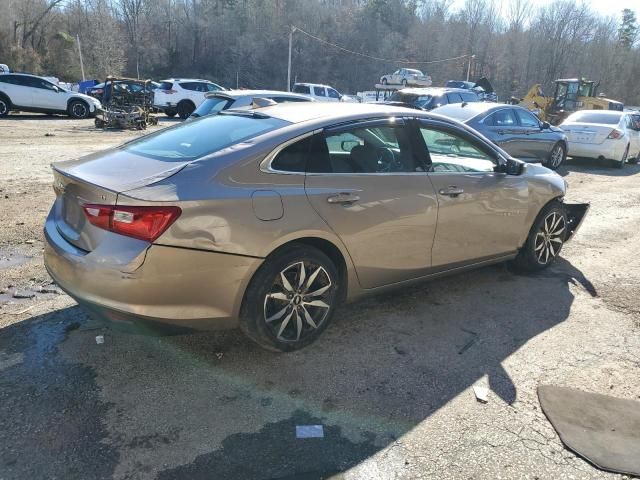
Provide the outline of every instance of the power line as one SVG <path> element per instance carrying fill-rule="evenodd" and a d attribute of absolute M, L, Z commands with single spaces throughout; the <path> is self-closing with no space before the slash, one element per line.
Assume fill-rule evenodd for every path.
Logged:
<path fill-rule="evenodd" d="M 411 61 L 378 57 L 359 52 L 354 51 L 330 42 L 309 33 L 296 26 L 292 25 L 292 28 L 319 42 L 333 47 L 346 53 L 378 61 L 389 63 L 412 65 L 423 65 L 441 63 L 470 57 L 472 55 L 469 54 L 443 59 L 428 61 Z"/>

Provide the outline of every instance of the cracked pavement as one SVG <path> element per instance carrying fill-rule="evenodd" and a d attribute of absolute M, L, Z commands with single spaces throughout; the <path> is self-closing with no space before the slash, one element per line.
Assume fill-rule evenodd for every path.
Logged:
<path fill-rule="evenodd" d="M 236 331 L 164 337 L 121 332 L 87 317 L 67 295 L 40 289 L 50 282 L 42 264 L 42 224 L 53 198 L 49 161 L 76 157 L 120 143 L 139 132 L 99 132 L 88 122 L 21 114 L 0 121 L 0 205 L 0 479 L 318 479 L 367 480 L 447 478 L 452 479 L 616 479 L 624 476 L 602 472 L 565 449 L 539 407 L 536 390 L 539 384 L 563 385 L 640 401 L 640 255 L 640 167 L 631 164 L 621 171 L 586 161 L 569 161 L 562 171 L 569 184 L 568 198 L 593 204 L 584 224 L 553 268 L 536 275 L 520 275 L 504 264 L 446 278 L 342 307 L 321 339 L 303 351 L 280 355 L 261 350 Z M 325 438 L 295 439 L 295 425 L 323 424 Z M 491 388 L 487 404 L 477 402 L 471 389 L 475 384 Z M 14 289 L 34 292 L 34 298 L 15 299 L 10 295 Z M 95 336 L 104 335 L 105 344 L 96 345 Z"/>

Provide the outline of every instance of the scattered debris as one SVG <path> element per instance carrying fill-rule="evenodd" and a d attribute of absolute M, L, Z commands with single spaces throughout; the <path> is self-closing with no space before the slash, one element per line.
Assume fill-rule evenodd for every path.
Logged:
<path fill-rule="evenodd" d="M 35 293 L 31 291 L 23 290 L 15 290 L 12 295 L 13 298 L 20 299 L 27 299 L 35 297 Z"/>
<path fill-rule="evenodd" d="M 218 360 L 221 360 L 223 357 L 223 353 L 220 352 L 215 354 Z"/>
<path fill-rule="evenodd" d="M 18 315 L 23 314 L 27 312 L 36 307 L 43 305 L 43 303 L 39 303 L 30 306 L 22 310 L 15 312 L 6 312 L 7 314 L 12 315 Z"/>
<path fill-rule="evenodd" d="M 31 240 L 27 240 L 23 243 L 31 245 L 35 244 L 36 241 L 32 239 Z"/>
<path fill-rule="evenodd" d="M 39 290 L 40 293 L 47 294 L 54 294 L 58 295 L 62 293 L 57 287 L 53 285 L 48 285 L 50 286 L 41 286 Z"/>
<path fill-rule="evenodd" d="M 323 438 L 324 436 L 323 425 L 297 425 L 296 428 L 296 438 Z"/>
<path fill-rule="evenodd" d="M 462 354 L 474 344 L 477 340 L 477 336 L 473 336 L 458 352 L 460 354 Z"/>
<path fill-rule="evenodd" d="M 48 137 L 53 137 L 56 135 L 52 133 L 45 133 L 45 135 L 43 136 Z"/>
<path fill-rule="evenodd" d="M 482 403 L 487 403 L 488 402 L 488 398 L 489 390 L 487 387 L 477 386 L 473 386 L 473 391 L 477 400 L 478 401 Z"/>
<path fill-rule="evenodd" d="M 95 337 L 96 343 L 97 344 L 104 344 L 104 337 L 103 335 L 99 335 Z"/>

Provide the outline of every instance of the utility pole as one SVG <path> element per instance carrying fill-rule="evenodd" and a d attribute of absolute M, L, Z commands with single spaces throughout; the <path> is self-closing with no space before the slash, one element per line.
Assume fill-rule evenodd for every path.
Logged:
<path fill-rule="evenodd" d="M 475 57 L 475 54 L 469 56 L 468 66 L 467 70 L 466 81 L 469 81 L 470 75 L 471 65 L 472 61 Z"/>
<path fill-rule="evenodd" d="M 292 47 L 293 33 L 295 32 L 296 28 L 297 27 L 291 26 L 291 29 L 289 35 L 288 59 L 287 85 L 287 92 L 291 92 L 291 76 L 292 56 Z"/>
<path fill-rule="evenodd" d="M 85 74 L 83 65 L 83 61 L 79 36 L 77 33 L 76 38 L 79 55 L 79 58 L 81 70 L 82 80 L 85 81 Z"/>

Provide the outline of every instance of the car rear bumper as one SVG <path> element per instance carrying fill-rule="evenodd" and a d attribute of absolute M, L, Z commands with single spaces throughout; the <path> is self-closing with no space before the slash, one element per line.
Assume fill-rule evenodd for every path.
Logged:
<path fill-rule="evenodd" d="M 262 262 L 259 258 L 151 244 L 143 249 L 137 257 L 134 265 L 124 265 L 118 261 L 109 262 L 109 256 L 97 252 L 100 248 L 88 253 L 77 249 L 66 241 L 59 233 L 51 216 L 45 224 L 45 266 L 55 282 L 80 304 L 110 320 L 156 324 L 188 329 L 216 329 L 236 326 L 243 294 L 250 278 Z"/>
<path fill-rule="evenodd" d="M 622 141 L 614 139 L 609 139 L 600 144 L 595 144 L 581 143 L 569 141 L 568 144 L 568 155 L 574 157 L 594 158 L 595 159 L 602 157 L 607 159 L 618 160 L 622 158 L 626 147 L 626 143 Z"/>

